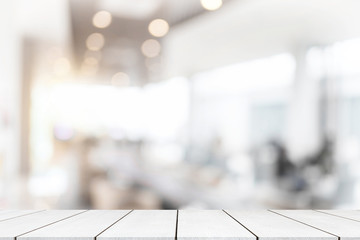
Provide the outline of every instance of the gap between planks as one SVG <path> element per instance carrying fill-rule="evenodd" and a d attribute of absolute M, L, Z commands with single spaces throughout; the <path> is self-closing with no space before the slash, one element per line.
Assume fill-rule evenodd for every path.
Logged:
<path fill-rule="evenodd" d="M 270 209 L 267 210 L 271 212 L 279 215 L 292 220 L 308 226 L 318 230 L 324 232 L 333 236 L 337 237 L 338 240 L 340 240 L 340 236 L 338 236 L 334 234 L 321 229 L 316 227 L 303 222 L 287 216 L 277 212 Z"/>
<path fill-rule="evenodd" d="M 238 223 L 253 235 L 255 236 L 256 240 L 259 240 L 259 237 L 253 232 L 244 225 L 239 221 L 236 219 L 223 209 L 222 210 L 222 211 L 235 221 Z"/>
<path fill-rule="evenodd" d="M 29 233 L 37 230 L 51 225 L 62 221 L 68 219 L 77 215 L 83 214 L 84 213 L 90 210 L 85 210 L 83 211 L 75 214 L 64 218 L 56 221 L 34 229 L 27 232 L 21 234 L 17 236 L 16 235 L 14 239 L 17 240 L 18 238 L 19 237 Z M 42 212 L 41 210 L 40 212 Z"/>
<path fill-rule="evenodd" d="M 26 213 L 16 216 L 0 220 L 0 222 L 5 221 L 12 219 L 21 217 L 37 213 L 42 212 L 47 210 L 38 210 L 40 211 L 29 212 L 31 213 Z"/>
<path fill-rule="evenodd" d="M 333 213 L 325 212 L 321 210 L 317 210 L 313 209 L 313 211 L 315 211 L 321 213 L 330 215 L 342 218 L 349 220 L 356 221 L 356 222 L 360 222 L 359 220 L 354 219 L 347 217 L 339 215 Z"/>
<path fill-rule="evenodd" d="M 110 228 L 124 218 L 134 211 L 134 209 L 131 210 L 119 219 L 103 230 L 93 238 L 96 240 L 97 238 L 97 237 Z"/>

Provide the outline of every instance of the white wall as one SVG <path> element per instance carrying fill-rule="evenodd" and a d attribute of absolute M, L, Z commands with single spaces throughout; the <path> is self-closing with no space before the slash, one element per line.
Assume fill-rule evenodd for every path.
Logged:
<path fill-rule="evenodd" d="M 1 164 L 0 169 L 0 175 L 1 179 L 0 186 L 0 199 L 3 198 L 3 200 L 0 204 L 0 209 L 2 203 L 11 207 L 16 206 L 20 199 L 19 192 L 16 191 L 19 181 L 20 157 L 20 96 L 21 80 L 20 82 L 21 71 L 21 42 L 16 27 L 14 16 L 16 5 L 18 1 L 13 1 L 3 1 L 0 5 L 0 54 L 1 52 L 0 62 L 0 137 L 2 144 L 0 151 Z M 9 201 L 9 197 L 13 197 L 13 201 Z"/>
<path fill-rule="evenodd" d="M 29 203 L 27 194 L 27 177 L 30 164 L 30 154 L 29 150 L 31 94 L 32 86 L 40 67 L 45 66 L 44 62 L 49 61 L 44 56 L 49 46 L 63 48 L 66 53 L 68 51 L 70 36 L 68 5 L 68 1 L 60 0 L 53 1 L 39 0 L 15 0 L 11 1 L 4 1 L 0 3 L 0 98 L 0 208 L 28 208 L 34 206 L 24 205 L 25 202 Z"/>

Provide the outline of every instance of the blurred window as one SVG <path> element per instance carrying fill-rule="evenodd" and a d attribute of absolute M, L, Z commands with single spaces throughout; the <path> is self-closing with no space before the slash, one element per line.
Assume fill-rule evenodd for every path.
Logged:
<path fill-rule="evenodd" d="M 221 139 L 225 151 L 229 151 L 241 149 L 247 149 L 251 144 L 262 143 L 275 138 L 279 138 L 283 135 L 286 113 L 286 109 L 294 76 L 295 66 L 295 61 L 292 55 L 288 53 L 282 54 L 256 60 L 239 63 L 197 74 L 193 77 L 194 87 L 193 109 L 192 113 L 193 121 L 193 141 L 203 144 L 217 138 Z"/>

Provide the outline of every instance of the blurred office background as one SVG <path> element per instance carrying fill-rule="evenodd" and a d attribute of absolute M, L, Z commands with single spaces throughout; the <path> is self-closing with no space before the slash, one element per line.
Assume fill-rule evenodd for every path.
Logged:
<path fill-rule="evenodd" d="M 130 208 L 146 209 L 193 208 L 219 209 L 268 208 L 360 208 L 360 1 L 354 0 L 89 0 L 13 0 L 0 2 L 0 208 L 97 208 L 101 209 Z"/>

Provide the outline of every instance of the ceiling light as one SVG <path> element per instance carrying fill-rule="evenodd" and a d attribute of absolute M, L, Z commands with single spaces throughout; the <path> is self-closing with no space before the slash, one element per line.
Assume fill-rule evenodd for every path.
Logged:
<path fill-rule="evenodd" d="M 86 45 L 89 50 L 96 51 L 101 50 L 99 49 L 103 48 L 105 41 L 105 39 L 103 35 L 99 33 L 94 33 L 90 35 L 89 36 L 86 41 Z"/>
<path fill-rule="evenodd" d="M 156 40 L 152 39 L 147 39 L 149 40 L 144 41 L 141 47 L 142 53 L 147 57 L 152 58 L 158 56 L 160 52 L 161 48 L 161 47 L 160 43 Z"/>
<path fill-rule="evenodd" d="M 128 86 L 130 82 L 130 78 L 129 77 L 126 73 L 122 72 L 119 72 L 115 74 L 112 78 L 112 80 L 111 80 L 113 85 L 122 86 Z"/>
<path fill-rule="evenodd" d="M 84 59 L 84 63 L 88 65 L 97 65 L 98 63 L 98 59 L 97 59 L 94 57 L 87 57 Z"/>
<path fill-rule="evenodd" d="M 92 65 L 85 62 L 83 62 L 81 66 L 81 69 L 80 70 L 83 75 L 88 76 L 93 76 L 97 73 L 98 69 L 98 64 Z"/>
<path fill-rule="evenodd" d="M 219 9 L 222 5 L 222 0 L 200 0 L 201 4 L 202 5 L 204 9 L 211 11 L 213 11 Z"/>
<path fill-rule="evenodd" d="M 92 21 L 94 26 L 98 28 L 105 28 L 109 26 L 111 24 L 112 20 L 112 15 L 107 11 L 98 11 L 93 17 Z"/>
<path fill-rule="evenodd" d="M 166 35 L 168 33 L 169 29 L 169 25 L 166 20 L 160 19 L 156 19 L 152 21 L 151 22 L 148 27 L 149 33 L 156 37 L 162 37 Z"/>
<path fill-rule="evenodd" d="M 145 19 L 149 18 L 157 12 L 163 4 L 165 2 L 162 0 L 102 0 L 97 2 L 96 0 L 98 9 L 104 9 L 110 11 L 114 15 L 122 18 L 133 19 L 145 20 Z"/>
<path fill-rule="evenodd" d="M 101 51 L 96 51 L 86 50 L 84 54 L 84 58 L 92 57 L 98 59 L 96 60 L 101 60 L 102 56 L 102 55 Z"/>

